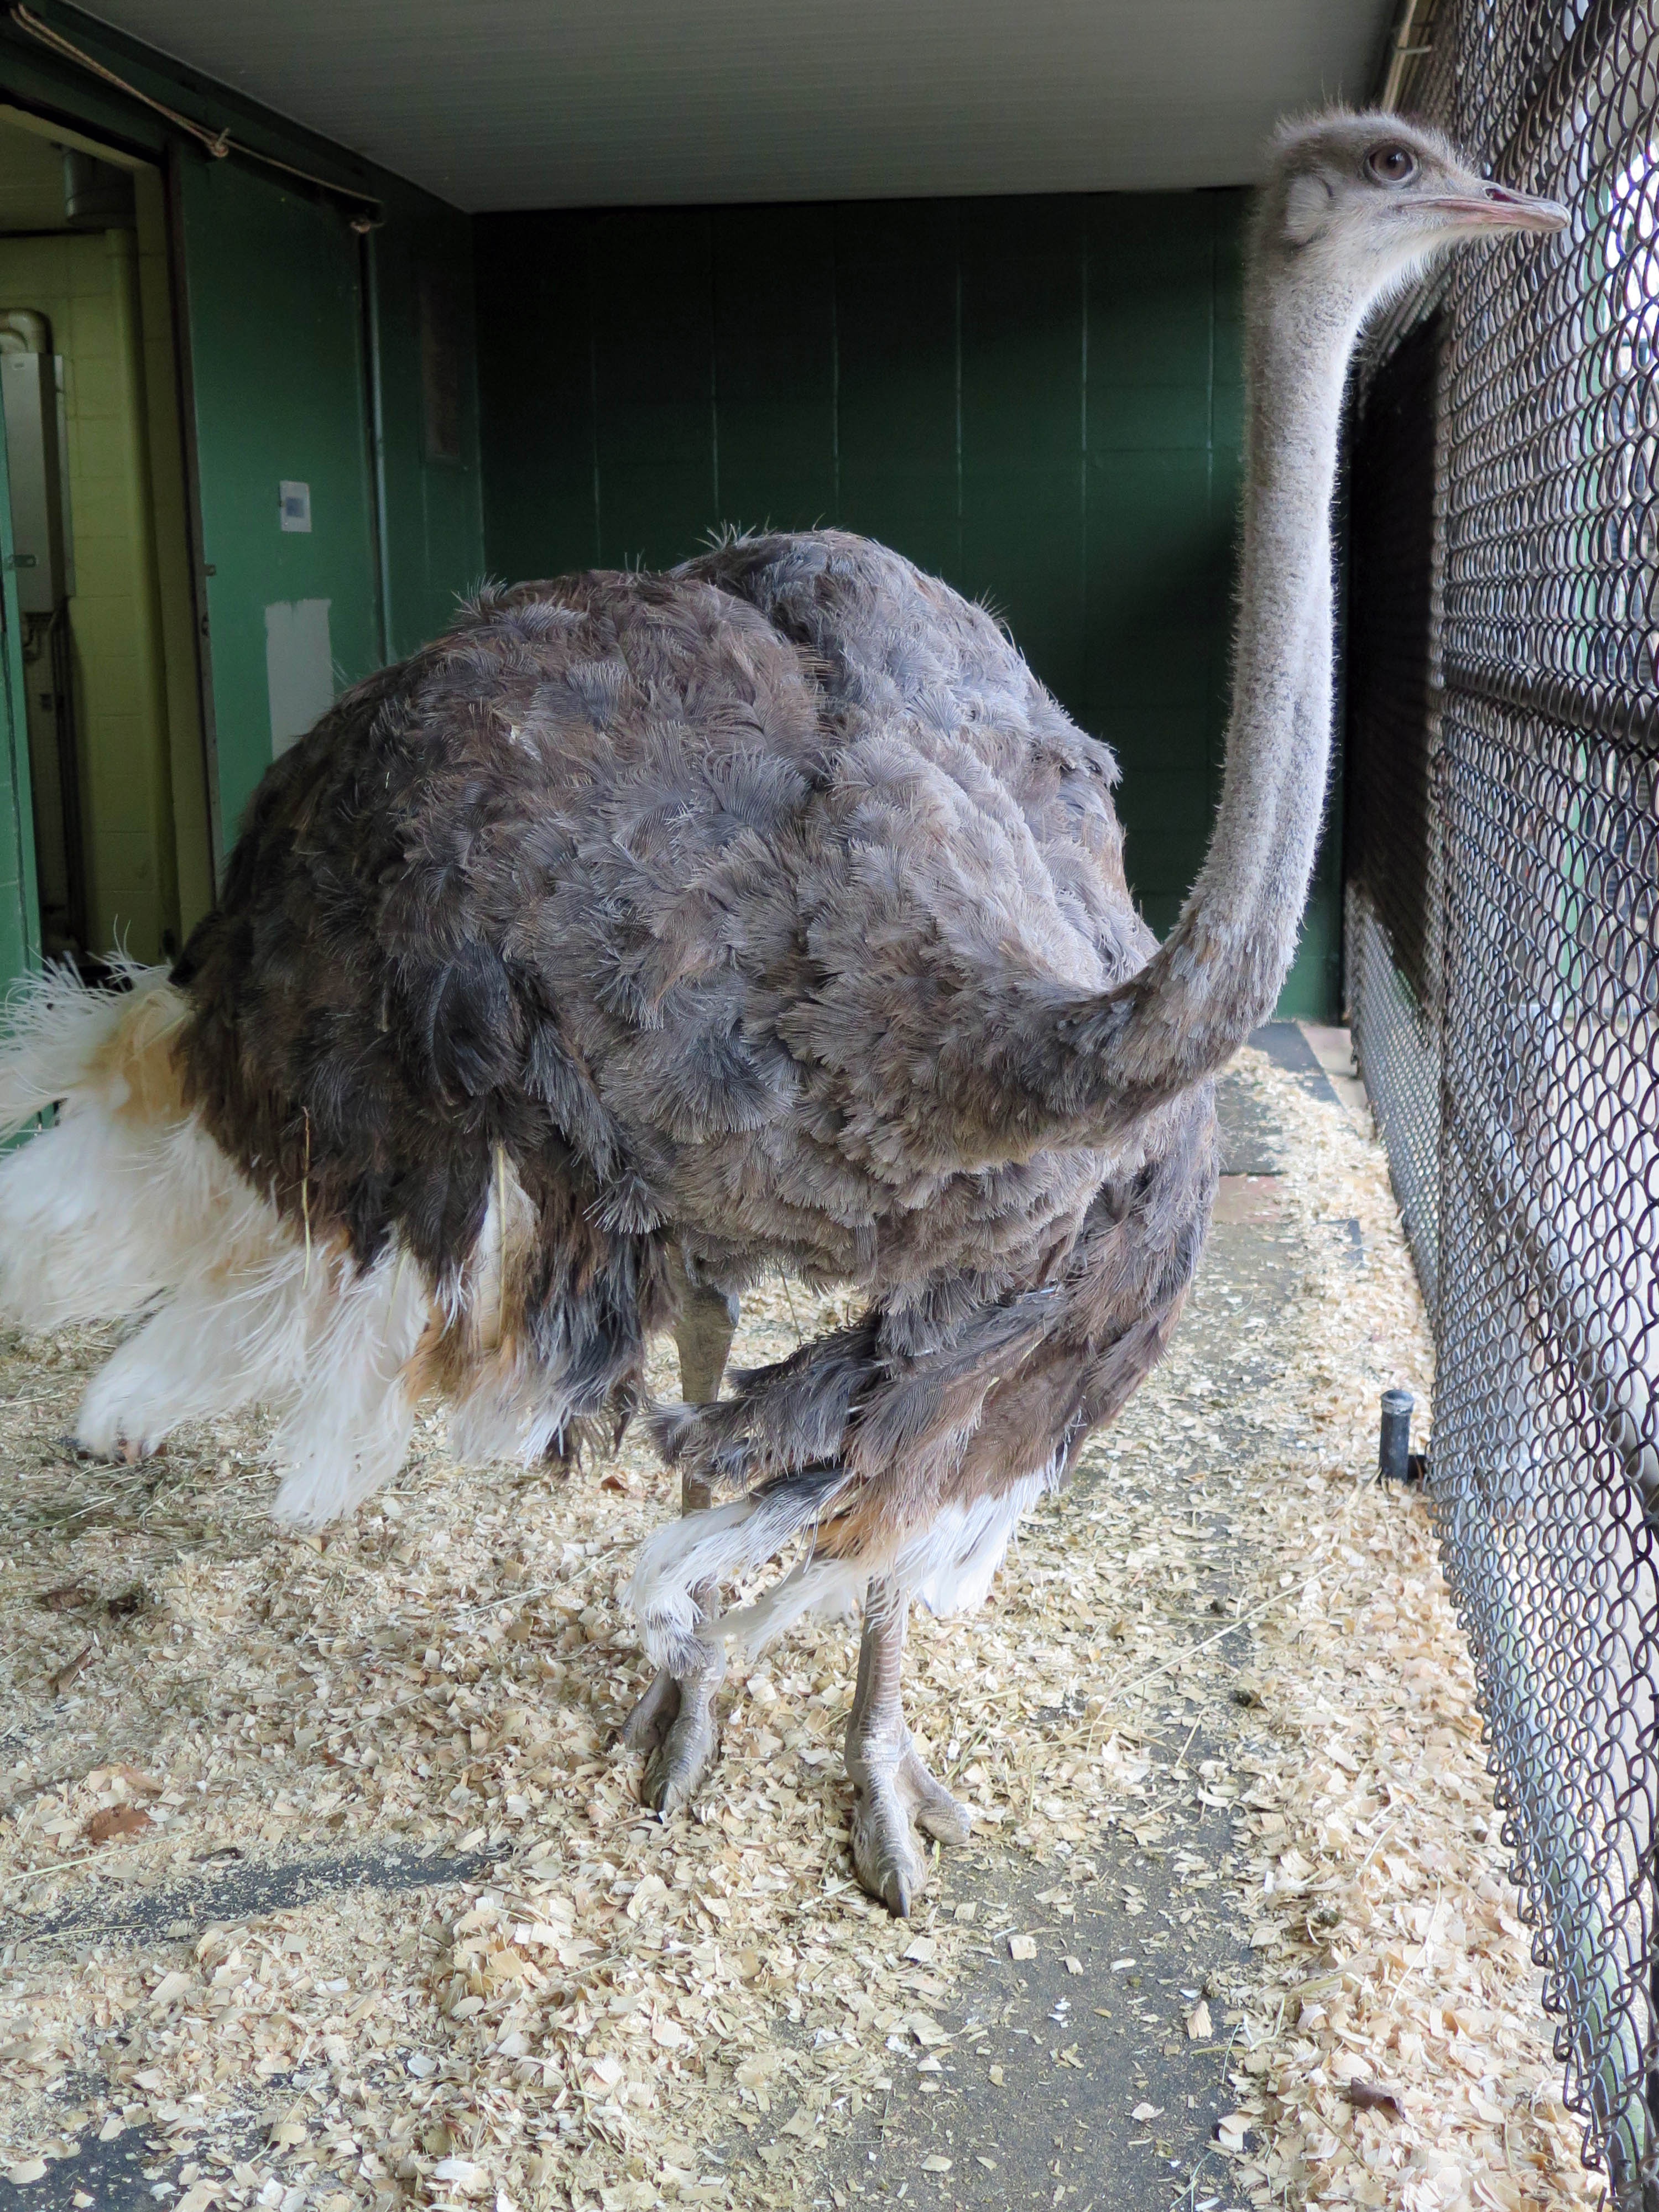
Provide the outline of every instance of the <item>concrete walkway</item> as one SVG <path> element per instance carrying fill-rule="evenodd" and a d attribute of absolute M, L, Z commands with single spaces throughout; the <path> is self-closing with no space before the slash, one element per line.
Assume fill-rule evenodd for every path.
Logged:
<path fill-rule="evenodd" d="M 1148 1802 L 1127 1822 L 1103 1824 L 1088 1844 L 1095 1879 L 1057 1884 L 1054 1868 L 996 1847 L 943 1860 L 945 1906 L 986 1932 L 975 1976 L 940 2020 L 957 2038 L 937 2075 L 896 2064 L 887 2110 L 836 2144 L 823 2163 L 822 2194 L 836 2207 L 896 2200 L 962 2207 L 1043 2204 L 1082 2212 L 1223 2211 L 1236 2203 L 1214 2130 L 1234 2101 L 1227 2087 L 1229 2038 L 1216 1973 L 1247 1955 L 1247 1936 L 1228 1899 L 1235 1863 L 1233 1815 L 1205 1782 L 1226 1768 L 1250 1706 L 1251 1631 L 1243 1626 L 1218 1634 L 1162 1702 Z M 1267 1109 L 1240 1084 L 1223 1079 L 1224 1179 L 1210 1245 L 1163 1383 L 1170 1406 L 1200 1405 L 1241 1465 L 1262 1445 L 1252 1413 L 1291 1350 L 1285 1318 L 1304 1267 L 1299 1239 L 1277 1220 L 1273 1189 L 1285 1139 Z M 1224 1508 L 1195 1513 L 1189 1479 L 1195 1456 L 1170 1433 L 1169 1449 L 1140 1451 L 1114 1473 L 1085 1472 L 1066 1510 L 1085 1516 L 1102 1484 L 1131 1481 L 1153 1511 L 1194 1533 L 1190 1558 L 1218 1622 L 1270 1584 L 1275 1561 L 1257 1555 L 1248 1517 Z M 1293 1024 L 1271 1024 L 1253 1040 L 1336 1114 L 1344 1109 L 1306 1040 Z M 1012 1958 L 1010 1936 L 1031 1938 L 1032 1956 Z M 1133 1828 L 1162 1830 L 1157 1844 L 1139 1841 Z"/>

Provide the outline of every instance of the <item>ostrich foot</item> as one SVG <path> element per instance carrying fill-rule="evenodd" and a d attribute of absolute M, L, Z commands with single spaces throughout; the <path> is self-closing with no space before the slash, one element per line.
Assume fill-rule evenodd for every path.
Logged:
<path fill-rule="evenodd" d="M 649 1754 L 658 1752 L 680 1719 L 684 1705 L 682 1681 L 666 1666 L 659 1670 L 619 1727 L 615 1741 L 628 1749 Z M 719 1585 L 711 1581 L 696 1586 L 691 1594 L 704 1629 L 719 1616 Z M 718 1669 L 710 1686 L 708 1703 L 725 1673 L 724 1657 L 718 1646 L 697 1640 L 696 1649 L 702 1656 L 693 1662 L 694 1674 L 711 1664 L 708 1655 L 713 1654 Z"/>
<path fill-rule="evenodd" d="M 906 1917 L 923 1883 L 924 1867 L 913 1837 L 913 1823 L 940 1842 L 965 1843 L 971 1829 L 969 1814 L 931 1773 L 919 1755 L 901 1708 L 901 1676 L 908 1594 L 890 1577 L 874 1577 L 867 1589 L 857 1683 L 845 1741 L 845 1765 L 855 1791 L 851 1830 L 854 1865 L 861 1885 L 897 1917 Z"/>
<path fill-rule="evenodd" d="M 724 1674 L 724 1658 L 717 1647 L 702 1646 L 715 1660 L 714 1666 L 700 1665 L 678 1680 L 668 1677 L 674 1711 L 670 1717 L 665 1693 L 650 1717 L 653 1728 L 661 1720 L 659 1737 L 647 1764 L 641 1790 L 642 1802 L 665 1820 L 688 1806 L 708 1768 L 718 1756 L 720 1736 L 714 1696 Z M 642 1705 L 656 1698 L 658 1686 L 655 1682 L 641 1702 Z"/>
<path fill-rule="evenodd" d="M 641 1791 L 643 1802 L 666 1819 L 689 1802 L 708 1767 L 719 1754 L 720 1732 L 713 1700 L 726 1671 L 723 1648 L 699 1639 L 694 1643 L 692 1665 L 683 1677 L 662 1668 L 626 1717 L 617 1739 L 627 1748 L 649 1754 Z M 739 1315 L 735 1296 L 690 1283 L 679 1253 L 670 1255 L 681 1290 L 684 1306 L 675 1330 L 684 1398 L 692 1405 L 716 1401 L 727 1356 Z M 708 1509 L 713 1498 L 707 1485 L 691 1475 L 682 1476 L 682 1513 Z M 710 1581 L 691 1592 L 704 1627 L 719 1617 L 719 1584 Z"/>
<path fill-rule="evenodd" d="M 719 1750 L 720 1735 L 714 1698 L 726 1672 L 724 1646 L 717 1640 L 693 1633 L 682 1646 L 678 1672 L 665 1667 L 659 1670 L 624 1721 L 618 1738 L 627 1747 L 649 1753 L 641 1789 L 642 1802 L 666 1819 L 687 1805 Z M 709 1583 L 693 1591 L 703 1630 L 719 1617 L 718 1587 Z"/>
<path fill-rule="evenodd" d="M 862 1887 L 897 1917 L 907 1917 L 923 1885 L 925 1869 L 922 1855 L 916 1847 L 912 1825 L 941 1842 L 964 1843 L 969 1838 L 971 1820 L 966 1809 L 935 1778 L 916 1753 L 907 1729 L 903 1749 L 896 1759 L 878 1754 L 878 1761 L 861 1761 L 862 1771 L 856 1774 L 851 1835 L 854 1867 Z"/>

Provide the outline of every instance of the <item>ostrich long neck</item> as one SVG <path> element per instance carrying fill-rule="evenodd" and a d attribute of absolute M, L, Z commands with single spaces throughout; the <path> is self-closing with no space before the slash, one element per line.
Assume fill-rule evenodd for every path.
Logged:
<path fill-rule="evenodd" d="M 1150 963 L 1126 983 L 1097 999 L 1024 1009 L 1003 1080 L 1024 1100 L 1003 1126 L 1029 1141 L 1061 1135 L 1109 1139 L 1224 1063 L 1273 1006 L 1291 961 L 1322 814 L 1332 726 L 1331 510 L 1343 384 L 1364 302 L 1295 271 L 1269 246 L 1258 253 L 1246 304 L 1247 472 L 1238 623 L 1223 795 L 1206 859 L 1173 932 Z"/>
<path fill-rule="evenodd" d="M 1237 636 L 1222 799 L 1206 860 L 1170 938 L 1128 990 L 1129 1013 L 1113 1054 L 1120 1082 L 1143 1094 L 1179 1089 L 1221 1064 L 1273 1007 L 1291 959 L 1322 813 L 1331 732 L 1332 649 L 1330 515 L 1343 383 L 1356 322 L 1347 306 L 1283 282 L 1259 285 L 1247 331 L 1247 484 Z"/>

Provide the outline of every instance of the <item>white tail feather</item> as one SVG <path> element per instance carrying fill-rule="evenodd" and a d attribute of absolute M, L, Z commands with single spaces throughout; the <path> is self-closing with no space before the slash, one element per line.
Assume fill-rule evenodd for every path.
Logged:
<path fill-rule="evenodd" d="M 270 1370 L 253 1355 L 247 1304 L 192 1287 L 173 1297 L 112 1357 L 90 1383 L 76 1416 L 74 1436 L 80 1449 L 101 1457 L 147 1456 L 183 1421 L 219 1416 L 236 1410 L 270 1388 Z"/>
<path fill-rule="evenodd" d="M 832 1618 L 853 1613 L 860 1607 L 872 1569 L 864 1559 L 809 1559 L 799 1563 L 750 1605 L 721 1614 L 714 1631 L 743 1656 L 754 1657 L 804 1617 Z"/>
<path fill-rule="evenodd" d="M 999 1492 L 942 1508 L 920 1533 L 884 1559 L 807 1558 L 752 1603 L 720 1616 L 716 1631 L 726 1642 L 748 1656 L 755 1656 L 803 1618 L 841 1615 L 856 1609 L 872 1574 L 889 1577 L 938 1616 L 975 1608 L 983 1601 L 1023 1515 L 1054 1480 L 1054 1463 L 1018 1480 Z"/>
<path fill-rule="evenodd" d="M 830 1468 L 794 1477 L 735 1503 L 690 1514 L 657 1531 L 643 1546 L 624 1601 L 638 1622 L 647 1652 L 658 1665 L 671 1665 L 699 1625 L 700 1615 L 692 1591 L 705 1583 L 752 1571 L 773 1559 L 797 1534 L 815 1524 L 823 1508 L 851 1478 L 841 1468 Z"/>
<path fill-rule="evenodd" d="M 1056 1480 L 1054 1462 L 1036 1472 L 1022 1476 L 996 1493 L 945 1506 L 919 1534 L 900 1549 L 890 1571 L 899 1583 L 938 1617 L 975 1608 L 983 1602 L 1023 1515 Z"/>
<path fill-rule="evenodd" d="M 112 1046 L 140 1011 L 158 1033 L 183 1019 L 186 1001 L 169 985 L 165 967 L 143 968 L 118 954 L 110 962 L 131 988 L 125 993 L 90 988 L 68 968 L 51 966 L 14 984 L 4 1002 L 4 1038 L 0 1043 L 0 1135 L 11 1133 L 59 1102 L 90 1103 L 94 1097 L 117 1109 L 129 1100 L 130 1085 L 110 1056 Z"/>
<path fill-rule="evenodd" d="M 0 1314 L 37 1329 L 129 1314 L 242 1244 L 268 1243 L 267 1209 L 179 1103 L 167 1048 L 184 1016 L 185 1002 L 160 969 L 140 971 L 131 993 L 95 992 L 58 972 L 37 981 L 10 1005 L 15 1024 L 0 1048 L 0 1127 L 14 1127 L 56 1103 L 58 1118 L 0 1164 Z"/>
<path fill-rule="evenodd" d="M 537 1358 L 509 1328 L 509 1283 L 532 1252 L 536 1231 L 536 1212 L 503 1150 L 496 1147 L 485 1218 L 477 1243 L 446 1314 L 451 1326 L 462 1330 L 471 1355 L 466 1380 L 449 1410 L 449 1439 L 459 1457 L 478 1463 L 503 1460 L 527 1466 L 544 1455 L 571 1419 L 572 1395 L 563 1382 L 562 1369 Z"/>
<path fill-rule="evenodd" d="M 475 1363 L 471 1381 L 450 1409 L 447 1435 L 457 1456 L 477 1464 L 504 1460 L 527 1466 L 543 1455 L 567 1426 L 570 1417 L 570 1395 L 560 1389 L 558 1374 L 509 1349 Z"/>
<path fill-rule="evenodd" d="M 91 1382 L 77 1417 L 76 1442 L 100 1455 L 148 1454 L 180 1422 L 228 1413 L 257 1399 L 283 1412 L 270 1455 L 283 1477 L 276 1510 L 282 1517 L 313 1527 L 351 1510 L 400 1464 L 414 1413 L 410 1362 L 434 1311 L 431 1285 L 419 1267 L 400 1264 L 395 1248 L 363 1272 L 336 1249 L 312 1249 L 216 1145 L 179 1096 L 170 1046 L 189 1009 L 162 969 L 128 969 L 129 991 L 91 990 L 62 970 L 33 981 L 9 1005 L 9 1029 L 0 1048 L 0 1126 L 15 1128 L 55 1105 L 58 1118 L 0 1165 L 0 1314 L 34 1329 L 131 1314 L 164 1301 Z"/>
<path fill-rule="evenodd" d="M 410 1364 L 431 1316 L 431 1295 L 421 1272 L 389 1250 L 367 1272 L 339 1270 L 345 1279 L 330 1285 L 324 1309 L 314 1316 L 301 1383 L 273 1441 L 270 1457 L 284 1474 L 274 1510 L 283 1520 L 313 1528 L 349 1512 L 396 1473 L 407 1448 L 415 1408 Z"/>

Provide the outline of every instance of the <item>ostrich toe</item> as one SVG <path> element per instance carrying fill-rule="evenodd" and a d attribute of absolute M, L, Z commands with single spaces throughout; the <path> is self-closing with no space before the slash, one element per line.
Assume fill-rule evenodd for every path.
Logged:
<path fill-rule="evenodd" d="M 913 1824 L 941 1842 L 965 1843 L 971 1829 L 969 1814 L 931 1773 L 919 1754 L 902 1712 L 899 1686 L 909 1597 L 897 1583 L 877 1577 L 868 1584 L 856 1687 L 845 1741 L 845 1765 L 855 1793 L 851 1832 L 854 1869 L 863 1887 L 898 1917 L 907 1917 L 923 1881 L 923 1863 L 914 1840 Z"/>
<path fill-rule="evenodd" d="M 59 1448 L 67 1457 L 119 1466 L 134 1466 L 154 1455 L 159 1448 L 143 1437 L 134 1439 L 118 1431 L 106 1433 L 100 1430 L 89 1432 L 81 1430 L 66 1433 L 58 1439 Z"/>
<path fill-rule="evenodd" d="M 657 1753 L 680 1717 L 683 1707 L 682 1682 L 669 1668 L 660 1668 L 621 1724 L 615 1741 L 628 1749 L 649 1754 Z M 692 1594 L 705 1628 L 719 1617 L 719 1584 L 710 1582 L 696 1586 Z M 714 1644 L 698 1643 L 691 1672 L 696 1674 L 717 1664 L 710 1686 L 710 1696 L 725 1673 L 725 1662 Z"/>
<path fill-rule="evenodd" d="M 971 1833 L 969 1812 L 936 1780 L 908 1740 L 900 1755 L 891 1761 L 860 1762 L 862 1771 L 857 1774 L 851 1829 L 854 1864 L 861 1885 L 897 1917 L 906 1917 L 924 1882 L 924 1863 L 915 1840 L 915 1826 L 941 1842 L 964 1843 Z"/>
<path fill-rule="evenodd" d="M 720 1729 L 714 1705 L 714 1684 L 697 1680 L 674 1683 L 676 1712 L 647 1763 L 641 1793 L 643 1802 L 666 1820 L 690 1802 L 705 1773 L 719 1754 Z"/>
<path fill-rule="evenodd" d="M 680 1686 L 665 1667 L 659 1670 L 617 1729 L 617 1741 L 629 1750 L 647 1753 L 654 1753 L 661 1745 L 680 1711 Z"/>
<path fill-rule="evenodd" d="M 719 1751 L 720 1735 L 714 1698 L 726 1674 L 725 1646 L 716 1639 L 691 1636 L 676 1656 L 679 1670 L 661 1669 L 624 1721 L 620 1740 L 630 1747 L 649 1753 L 641 1790 L 642 1802 L 665 1819 L 686 1807 Z M 718 1615 L 718 1592 L 713 1586 L 703 1586 L 696 1594 L 705 1626 Z"/>

